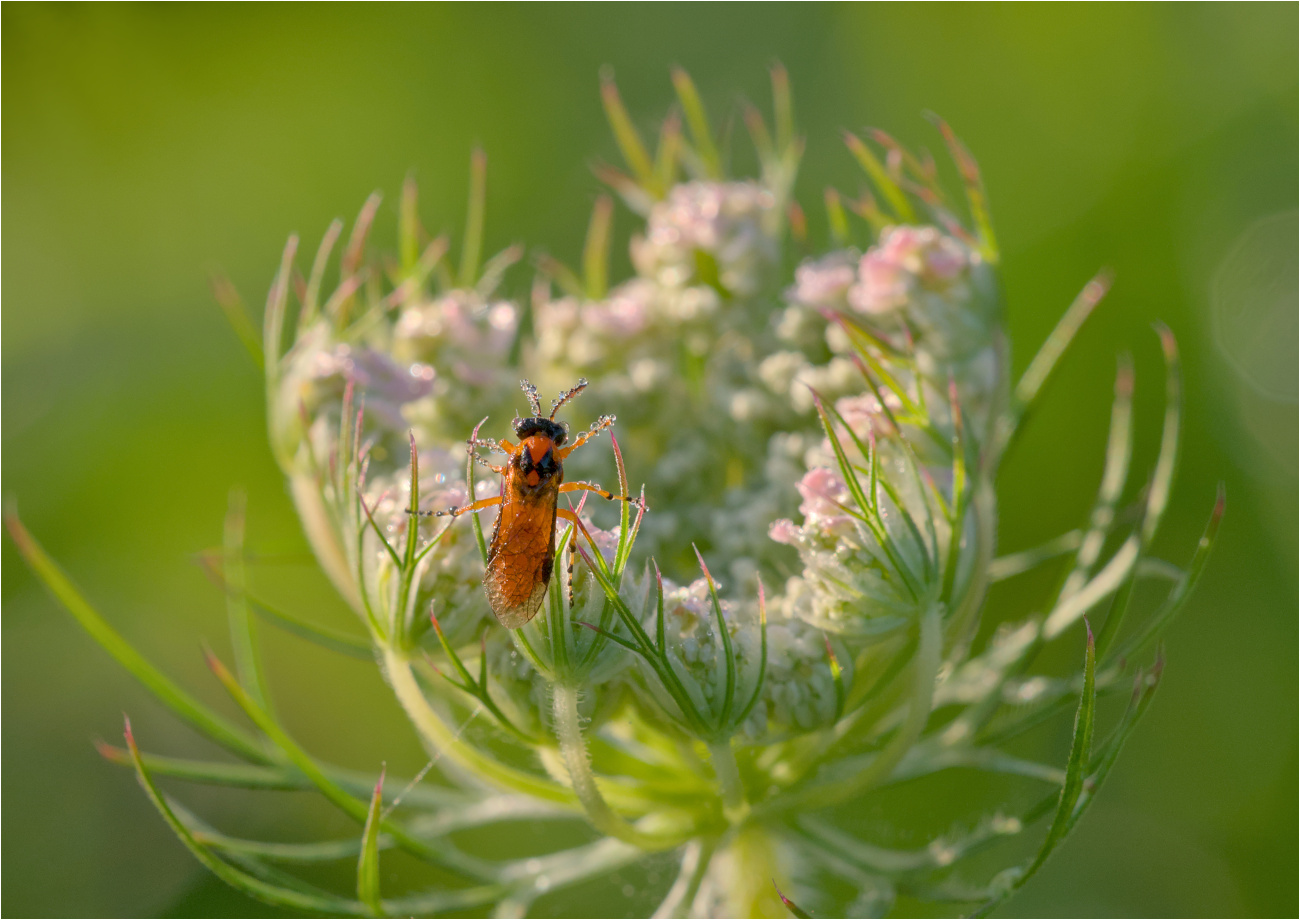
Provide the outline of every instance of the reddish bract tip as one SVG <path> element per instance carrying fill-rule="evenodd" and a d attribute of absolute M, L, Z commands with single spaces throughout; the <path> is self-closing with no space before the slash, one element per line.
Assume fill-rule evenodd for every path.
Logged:
<path fill-rule="evenodd" d="M 797 202 L 791 200 L 787 207 L 787 215 L 792 234 L 797 241 L 804 242 L 807 237 L 807 222 L 805 214 Z"/>
<path fill-rule="evenodd" d="M 711 587 L 714 585 L 714 581 L 710 573 L 702 555 L 698 549 L 699 548 L 692 543 L 692 547 L 695 553 L 701 569 Z"/>
<path fill-rule="evenodd" d="M 602 96 L 607 103 L 619 101 L 619 96 L 612 67 L 606 65 L 601 68 L 599 76 L 601 84 L 601 92 Z"/>
<path fill-rule="evenodd" d="M 228 672 L 224 665 L 211 649 L 204 642 L 202 649 L 206 663 L 210 670 L 220 678 L 227 674 Z"/>
<path fill-rule="evenodd" d="M 1162 349 L 1167 360 L 1171 361 L 1177 358 L 1178 354 L 1177 341 L 1172 331 L 1169 327 L 1162 323 L 1157 322 L 1152 326 L 1160 338 Z"/>
<path fill-rule="evenodd" d="M 1115 388 L 1116 395 L 1127 399 L 1133 395 L 1135 381 L 1135 375 L 1131 360 L 1127 355 L 1121 355 L 1116 377 Z"/>
<path fill-rule="evenodd" d="M 1086 284 L 1082 292 L 1082 296 L 1094 305 L 1102 299 L 1108 292 L 1113 282 L 1113 275 L 1109 269 L 1103 269 Z"/>

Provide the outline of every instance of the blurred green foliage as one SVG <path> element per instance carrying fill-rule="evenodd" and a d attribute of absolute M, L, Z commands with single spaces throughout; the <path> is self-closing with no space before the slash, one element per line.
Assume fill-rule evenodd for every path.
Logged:
<path fill-rule="evenodd" d="M 13 6 L 3 8 L 3 493 L 93 600 L 151 658 L 218 707 L 227 703 L 201 663 L 199 636 L 225 652 L 223 601 L 191 560 L 218 540 L 229 487 L 248 489 L 252 546 L 268 556 L 257 577 L 282 604 L 342 623 L 348 615 L 313 567 L 265 441 L 260 378 L 207 293 L 207 272 L 220 265 L 252 303 L 261 299 L 291 230 L 311 249 L 333 216 L 351 216 L 375 186 L 388 193 L 380 223 L 391 240 L 397 189 L 410 169 L 421 181 L 423 219 L 432 230 L 460 226 L 473 144 L 489 153 L 488 251 L 518 240 L 574 260 L 597 187 L 589 164 L 617 158 L 596 93 L 599 67 L 612 64 L 629 107 L 648 128 L 670 103 L 669 64 L 686 66 L 714 111 L 725 111 L 740 93 L 763 100 L 769 62 L 787 65 L 808 150 L 798 188 L 815 235 L 822 234 L 821 187 L 858 182 L 838 130 L 876 124 L 908 143 L 939 147 L 921 112 L 942 113 L 982 162 L 1002 246 L 1015 365 L 1020 370 L 1079 287 L 1101 265 L 1114 269 L 1118 283 L 1071 353 L 1001 475 L 1001 547 L 1019 550 L 1082 522 L 1099 476 L 1116 351 L 1132 350 L 1139 370 L 1137 469 L 1154 458 L 1162 383 L 1153 319 L 1169 323 L 1186 357 L 1188 431 L 1161 549 L 1186 559 L 1223 478 L 1230 507 L 1210 571 L 1167 642 L 1169 664 L 1159 698 L 1082 828 L 1006 910 L 1023 915 L 1289 915 L 1297 911 L 1297 475 L 1297 6 L 616 5 L 612 6 Z M 101 762 L 89 741 L 118 735 L 123 708 L 150 749 L 185 756 L 205 745 L 165 715 L 58 608 L 3 544 L 3 912 L 10 915 L 260 914 L 206 875 L 172 837 L 127 772 Z M 415 772 L 423 756 L 372 666 L 330 658 L 276 634 L 266 638 L 278 708 L 307 747 L 344 765 Z M 353 830 L 306 795 L 273 809 L 258 795 L 185 790 L 194 809 L 281 838 Z M 1051 571 L 998 591 L 995 609 L 1026 613 Z M 523 294 L 530 273 L 518 270 L 509 282 Z M 1041 742 L 1060 750 L 1068 725 Z"/>

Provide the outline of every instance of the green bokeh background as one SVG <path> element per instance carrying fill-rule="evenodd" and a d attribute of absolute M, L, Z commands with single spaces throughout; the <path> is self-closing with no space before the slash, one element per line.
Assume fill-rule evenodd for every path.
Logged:
<path fill-rule="evenodd" d="M 740 94 L 767 104 L 767 64 L 786 64 L 809 147 L 798 190 L 819 233 L 821 187 L 857 188 L 856 169 L 837 138 L 840 127 L 882 126 L 907 142 L 939 146 L 921 113 L 933 109 L 952 123 L 982 163 L 1002 246 L 1015 367 L 1021 370 L 1078 288 L 1101 265 L 1115 270 L 1116 288 L 1077 342 L 1002 475 L 1001 546 L 1021 549 L 1084 521 L 1098 477 L 1116 352 L 1132 351 L 1138 368 L 1138 474 L 1154 460 L 1163 385 L 1154 319 L 1171 325 L 1186 357 L 1186 439 L 1160 551 L 1187 559 L 1222 479 L 1230 500 L 1220 543 L 1199 591 L 1168 636 L 1166 678 L 1156 702 L 1082 827 L 1004 912 L 1019 915 L 1295 915 L 1297 848 L 1297 9 L 1295 5 L 1024 6 L 627 6 L 13 6 L 3 8 L 3 494 L 92 599 L 139 648 L 206 700 L 227 709 L 200 658 L 200 636 L 225 652 L 223 601 L 191 560 L 218 540 L 229 487 L 247 487 L 254 548 L 287 557 L 258 576 L 279 601 L 342 624 L 348 617 L 313 568 L 293 562 L 306 548 L 266 443 L 259 378 L 207 292 L 206 272 L 220 266 L 254 304 L 263 296 L 287 233 L 300 230 L 311 250 L 332 217 L 351 215 L 376 186 L 392 201 L 408 170 L 420 179 L 425 224 L 454 230 L 463 218 L 469 150 L 478 142 L 489 152 L 489 248 L 520 240 L 574 260 L 598 186 L 588 166 L 617 157 L 598 102 L 597 72 L 610 63 L 637 119 L 648 128 L 670 103 L 669 64 L 687 66 L 714 112 L 725 112 Z M 260 910 L 209 878 L 167 831 L 128 773 L 100 761 L 90 740 L 117 737 L 125 709 L 150 750 L 200 756 L 210 749 L 152 702 L 41 590 L 6 539 L 3 548 L 3 912 L 8 915 L 196 915 Z M 288 725 L 312 750 L 348 766 L 415 772 L 422 755 L 374 670 L 267 635 L 273 690 Z M 187 803 L 248 831 L 295 836 L 353 831 L 308 796 L 228 795 L 183 789 Z M 1033 599 L 1013 588 L 1002 599 L 1024 613 Z"/>

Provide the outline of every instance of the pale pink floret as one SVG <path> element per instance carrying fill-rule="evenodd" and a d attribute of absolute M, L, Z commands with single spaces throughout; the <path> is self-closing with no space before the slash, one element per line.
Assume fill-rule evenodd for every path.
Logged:
<path fill-rule="evenodd" d="M 891 426 L 879 399 L 873 394 L 865 393 L 860 395 L 843 397 L 836 402 L 835 408 L 853 433 L 863 440 L 870 435 L 878 435 L 888 432 Z M 884 391 L 885 405 L 892 413 L 901 409 L 901 399 L 892 391 Z"/>
<path fill-rule="evenodd" d="M 611 565 L 614 563 L 619 541 L 619 533 L 615 530 L 603 530 L 591 524 L 589 520 L 584 518 L 585 523 L 598 550 L 607 563 Z M 560 525 L 565 525 L 561 520 Z"/>
<path fill-rule="evenodd" d="M 775 521 L 769 527 L 769 538 L 776 542 L 791 545 L 796 545 L 799 537 L 799 529 L 789 518 L 783 518 Z"/>
<path fill-rule="evenodd" d="M 321 351 L 312 356 L 306 366 L 307 376 L 319 382 L 329 380 L 350 381 L 365 398 L 367 413 L 389 427 L 399 429 L 406 424 L 400 408 L 405 404 L 431 393 L 435 374 L 432 367 L 422 364 L 400 365 L 384 353 L 367 347 L 341 344 L 328 351 Z"/>
<path fill-rule="evenodd" d="M 538 327 L 545 329 L 561 329 L 567 331 L 577 326 L 580 320 L 580 305 L 575 297 L 563 297 L 558 299 L 546 300 L 535 305 Z"/>
<path fill-rule="evenodd" d="M 839 472 L 827 467 L 815 467 L 806 473 L 796 487 L 803 498 L 799 511 L 805 516 L 803 530 L 819 532 L 826 535 L 835 536 L 852 531 L 852 520 L 845 507 L 850 501 L 848 490 Z"/>
<path fill-rule="evenodd" d="M 940 235 L 937 243 L 929 248 L 926 253 L 926 265 L 929 275 L 934 278 L 946 281 L 955 279 L 971 265 L 971 257 L 967 250 L 956 240 L 950 237 Z"/>
<path fill-rule="evenodd" d="M 818 260 L 805 262 L 796 269 L 796 282 L 788 295 L 792 301 L 809 307 L 836 306 L 842 303 L 846 294 L 855 281 L 854 253 L 847 251 L 833 253 Z"/>
<path fill-rule="evenodd" d="M 824 518 L 840 514 L 842 510 L 840 506 L 848 500 L 848 491 L 843 479 L 838 472 L 826 467 L 817 467 L 808 471 L 796 486 L 804 500 L 799 509 L 806 517 L 818 516 Z"/>
<path fill-rule="evenodd" d="M 628 338 L 639 334 L 648 324 L 651 292 L 650 285 L 638 279 L 613 289 L 606 300 L 586 305 L 582 312 L 582 319 L 597 333 L 610 338 Z"/>
<path fill-rule="evenodd" d="M 904 306 L 907 302 L 911 287 L 911 275 L 900 265 L 878 249 L 874 248 L 866 253 L 859 264 L 858 281 L 849 291 L 848 298 L 851 305 L 861 312 L 876 314 L 886 313 Z"/>
<path fill-rule="evenodd" d="M 708 580 L 702 576 L 686 586 L 669 588 L 665 601 L 665 606 L 670 612 L 679 616 L 691 616 L 697 619 L 707 621 L 713 617 L 713 612 Z"/>
<path fill-rule="evenodd" d="M 851 288 L 848 295 L 850 303 L 861 312 L 879 314 L 903 307 L 919 286 L 942 287 L 958 278 L 971 264 L 971 256 L 962 244 L 933 227 L 898 226 L 884 229 L 878 243 L 863 256 L 858 267 L 858 283 Z"/>

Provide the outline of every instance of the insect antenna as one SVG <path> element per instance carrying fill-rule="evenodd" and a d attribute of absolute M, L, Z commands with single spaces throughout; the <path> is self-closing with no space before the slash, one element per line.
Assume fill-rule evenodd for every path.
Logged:
<path fill-rule="evenodd" d="M 537 392 L 537 388 L 526 379 L 520 381 L 521 388 L 528 398 L 533 417 L 540 417 L 541 411 L 540 401 Z"/>
<path fill-rule="evenodd" d="M 577 385 L 569 390 L 562 391 L 556 399 L 552 401 L 552 410 L 550 415 L 550 419 L 554 419 L 559 409 L 581 392 L 588 386 L 588 381 L 584 378 L 579 378 Z"/>

